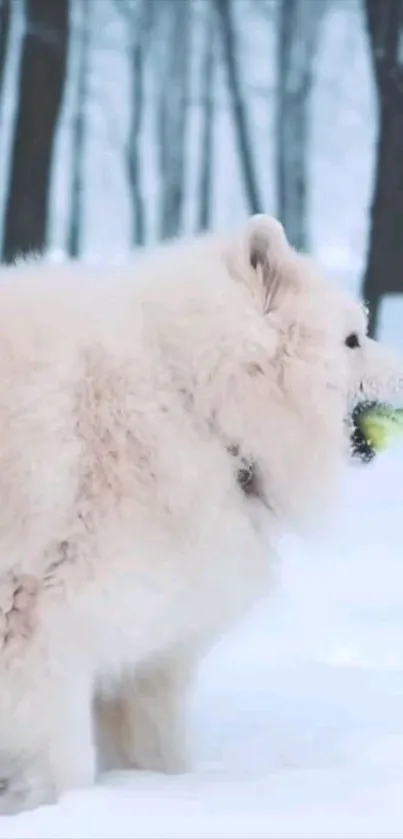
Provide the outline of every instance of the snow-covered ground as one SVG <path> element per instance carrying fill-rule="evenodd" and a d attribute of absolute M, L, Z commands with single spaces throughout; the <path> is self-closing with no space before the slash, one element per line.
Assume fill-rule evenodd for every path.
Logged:
<path fill-rule="evenodd" d="M 65 796 L 58 806 L 45 808 L 13 818 L 0 818 L 0 839 L 118 839 L 125 837 L 180 839 L 297 838 L 301 839 L 403 838 L 403 452 L 395 449 L 366 469 L 353 470 L 335 526 L 313 547 L 288 539 L 284 544 L 284 561 L 278 572 L 273 596 L 215 650 L 202 667 L 192 706 L 195 771 L 187 776 L 174 778 L 130 773 L 106 777 L 97 788 Z"/>

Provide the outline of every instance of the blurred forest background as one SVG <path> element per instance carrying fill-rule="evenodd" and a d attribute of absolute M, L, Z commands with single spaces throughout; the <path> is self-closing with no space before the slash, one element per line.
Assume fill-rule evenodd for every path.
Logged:
<path fill-rule="evenodd" d="M 389 323 L 395 342 L 403 342 L 403 234 L 403 0 L 0 0 L 0 226 L 3 263 L 34 250 L 58 259 L 67 255 L 88 259 L 120 258 L 127 250 L 183 233 L 235 224 L 250 212 L 273 212 L 281 218 L 294 245 L 315 255 L 341 282 L 363 297 L 371 306 L 371 332 L 380 331 L 389 300 Z"/>

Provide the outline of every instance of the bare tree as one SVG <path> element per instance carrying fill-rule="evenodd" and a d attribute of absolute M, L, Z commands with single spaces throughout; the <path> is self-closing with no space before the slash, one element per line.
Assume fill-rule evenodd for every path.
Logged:
<path fill-rule="evenodd" d="M 74 258 L 79 256 L 81 249 L 81 240 L 83 228 L 84 176 L 85 156 L 86 110 L 88 98 L 88 88 L 90 53 L 91 23 L 91 3 L 86 0 L 80 0 L 79 8 L 81 19 L 77 45 L 78 49 L 77 91 L 73 121 L 72 152 L 72 170 L 70 188 L 70 212 L 67 251 Z"/>
<path fill-rule="evenodd" d="M 183 208 L 185 196 L 186 164 L 186 145 L 190 74 L 190 47 L 192 3 L 175 0 L 165 0 L 166 30 L 164 54 L 160 74 L 160 84 L 158 108 L 159 158 L 161 181 L 160 218 L 160 239 L 175 237 L 181 230 Z"/>
<path fill-rule="evenodd" d="M 10 0 L 0 0 L 0 99 L 1 97 L 3 88 L 8 44 L 10 24 L 10 15 L 11 11 Z"/>
<path fill-rule="evenodd" d="M 3 259 L 8 262 L 13 261 L 18 255 L 43 250 L 46 243 L 49 192 L 53 149 L 58 119 L 64 88 L 67 60 L 69 33 L 69 0 L 25 0 L 26 28 L 23 42 L 19 86 L 19 96 L 12 150 L 11 174 L 6 206 L 3 248 Z"/>
<path fill-rule="evenodd" d="M 215 52 L 215 22 L 211 0 L 204 5 L 205 17 L 205 36 L 204 51 L 201 69 L 201 83 L 202 87 L 201 94 L 202 117 L 201 140 L 201 153 L 200 170 L 198 228 L 202 230 L 207 229 L 211 223 L 212 197 L 213 140 L 214 112 L 214 74 Z"/>
<path fill-rule="evenodd" d="M 370 232 L 366 271 L 364 277 L 362 294 L 369 307 L 369 332 L 374 336 L 377 332 L 380 301 L 383 294 L 403 292 L 403 240 L 402 229 L 403 207 L 403 0 L 364 0 L 364 5 L 377 93 L 379 117 L 379 129 L 370 226 Z"/>
<path fill-rule="evenodd" d="M 146 240 L 146 214 L 142 183 L 140 144 L 144 117 L 144 95 L 146 54 L 149 46 L 153 14 L 153 3 L 148 0 L 138 0 L 134 11 L 133 7 L 129 22 L 130 32 L 130 114 L 129 134 L 126 150 L 126 167 L 131 194 L 133 219 L 132 224 L 132 241 L 135 246 L 142 246 Z"/>
<path fill-rule="evenodd" d="M 232 0 L 214 0 L 219 22 L 223 49 L 223 55 L 227 73 L 229 96 L 237 142 L 241 171 L 244 183 L 245 193 L 251 214 L 260 212 L 263 206 L 256 174 L 253 163 L 253 148 L 245 103 L 242 93 L 236 36 L 233 14 Z"/>
<path fill-rule="evenodd" d="M 308 197 L 309 129 L 309 109 L 320 20 L 324 10 L 324 0 L 280 0 L 278 7 L 277 50 L 277 104 L 276 137 L 277 213 L 285 227 L 291 242 L 299 250 L 308 251 Z"/>

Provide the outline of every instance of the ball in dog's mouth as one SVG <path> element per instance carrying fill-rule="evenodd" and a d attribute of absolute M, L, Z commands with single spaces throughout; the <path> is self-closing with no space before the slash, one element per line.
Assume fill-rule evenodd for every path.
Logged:
<path fill-rule="evenodd" d="M 350 437 L 351 455 L 354 460 L 358 460 L 363 463 L 370 463 L 375 457 L 377 452 L 372 442 L 367 438 L 362 425 L 362 419 L 366 412 L 377 407 L 378 403 L 372 402 L 364 401 L 357 404 L 354 408 L 349 419 L 350 429 Z"/>
<path fill-rule="evenodd" d="M 357 404 L 351 414 L 350 427 L 350 434 L 352 457 L 366 463 L 370 462 L 377 453 L 387 448 L 393 442 L 403 438 L 403 409 L 378 402 L 363 401 Z"/>

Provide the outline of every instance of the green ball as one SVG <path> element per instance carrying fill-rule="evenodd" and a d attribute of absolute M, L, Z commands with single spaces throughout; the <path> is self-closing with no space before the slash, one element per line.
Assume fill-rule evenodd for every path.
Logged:
<path fill-rule="evenodd" d="M 403 437 L 403 409 L 395 409 L 387 405 L 378 404 L 380 405 L 372 405 L 360 411 L 356 419 L 356 422 L 367 443 L 372 447 L 375 452 L 379 452 L 385 449 L 398 439 Z"/>

